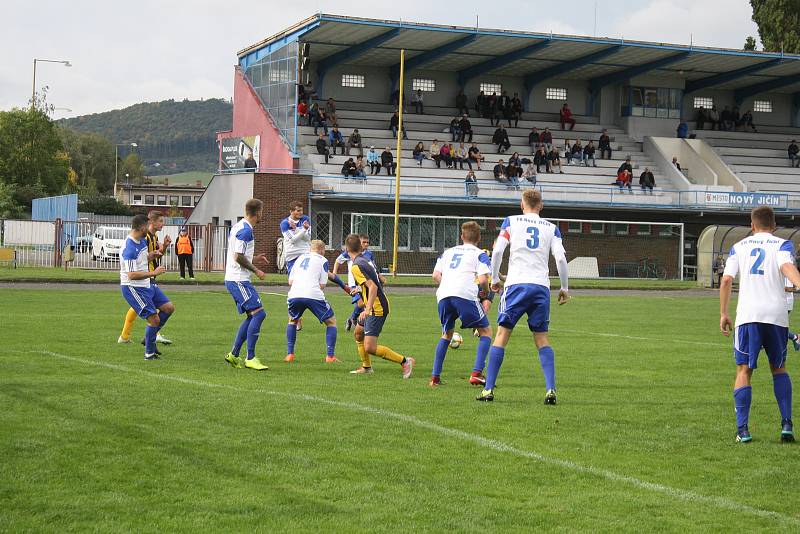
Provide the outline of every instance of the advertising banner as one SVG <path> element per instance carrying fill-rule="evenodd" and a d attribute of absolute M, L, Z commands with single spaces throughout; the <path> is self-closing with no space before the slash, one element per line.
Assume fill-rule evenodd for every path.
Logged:
<path fill-rule="evenodd" d="M 705 204 L 709 205 L 735 207 L 746 209 L 751 209 L 760 206 L 769 206 L 775 209 L 786 209 L 788 206 L 788 195 L 777 193 L 761 193 L 727 192 L 706 192 L 704 196 Z"/>
<path fill-rule="evenodd" d="M 221 140 L 221 169 L 226 170 L 241 169 L 256 170 L 259 166 L 259 158 L 260 136 L 256 136 L 234 137 Z"/>

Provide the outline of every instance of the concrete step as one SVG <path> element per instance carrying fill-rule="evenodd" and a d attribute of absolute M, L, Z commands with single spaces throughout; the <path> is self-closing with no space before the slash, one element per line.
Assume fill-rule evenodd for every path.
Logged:
<path fill-rule="evenodd" d="M 795 181 L 800 181 L 800 168 L 794 168 L 784 165 L 779 167 L 777 166 L 749 165 L 737 165 L 739 164 L 733 166 L 736 173 L 763 174 L 766 176 L 779 175 L 788 176 L 792 176 Z"/>
<path fill-rule="evenodd" d="M 800 135 L 796 136 L 793 134 L 778 134 L 758 132 L 735 132 L 721 131 L 697 130 L 692 132 L 699 138 L 706 139 L 733 140 L 742 142 L 742 146 L 748 146 L 749 141 L 768 141 L 781 142 L 788 145 L 791 139 L 800 139 Z"/>
<path fill-rule="evenodd" d="M 714 147 L 717 153 L 723 156 L 746 156 L 762 158 L 764 157 L 773 158 L 782 158 L 788 160 L 788 155 L 787 150 L 759 148 L 739 147 L 727 147 L 721 146 L 719 147 Z"/>
<path fill-rule="evenodd" d="M 786 157 L 765 157 L 743 156 L 727 155 L 722 158 L 728 163 L 735 165 L 749 165 L 763 167 L 790 168 L 790 160 Z"/>

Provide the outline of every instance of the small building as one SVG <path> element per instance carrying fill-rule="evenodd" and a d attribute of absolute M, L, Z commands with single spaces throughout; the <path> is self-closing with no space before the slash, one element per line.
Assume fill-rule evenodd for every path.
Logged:
<path fill-rule="evenodd" d="M 140 185 L 124 184 L 118 188 L 117 197 L 120 201 L 128 205 L 135 211 L 147 211 L 151 209 L 160 209 L 166 212 L 174 208 L 185 218 L 189 217 L 206 189 L 200 181 L 194 184 L 144 184 Z"/>

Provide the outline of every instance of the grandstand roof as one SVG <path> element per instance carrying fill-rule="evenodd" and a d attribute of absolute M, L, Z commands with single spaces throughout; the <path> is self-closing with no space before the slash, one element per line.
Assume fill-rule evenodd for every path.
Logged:
<path fill-rule="evenodd" d="M 481 75 L 525 76 L 528 87 L 551 77 L 589 81 L 592 90 L 645 73 L 686 80 L 686 91 L 691 92 L 710 87 L 735 91 L 737 100 L 765 92 L 800 93 L 800 56 L 796 55 L 595 37 L 553 34 L 473 27 L 451 26 L 317 14 L 239 52 L 239 64 L 246 67 L 284 43 L 299 40 L 310 43 L 310 58 L 322 72 L 337 64 L 355 62 L 366 67 L 388 67 L 394 72 L 398 70 L 399 50 L 406 49 L 406 67 L 457 72 L 462 83 Z"/>

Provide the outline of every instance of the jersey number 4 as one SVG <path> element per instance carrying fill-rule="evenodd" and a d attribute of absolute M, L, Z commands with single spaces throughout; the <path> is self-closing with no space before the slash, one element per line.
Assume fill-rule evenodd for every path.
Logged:
<path fill-rule="evenodd" d="M 300 263 L 300 267 L 305 270 L 307 270 L 309 266 L 310 262 L 310 258 L 306 258 Z"/>
<path fill-rule="evenodd" d="M 527 228 L 526 232 L 530 235 L 530 239 L 526 240 L 527 247 L 530 249 L 537 249 L 539 246 L 539 228 L 534 226 Z"/>
<path fill-rule="evenodd" d="M 751 250 L 751 256 L 757 256 L 757 257 L 750 270 L 750 274 L 759 275 L 764 275 L 764 270 L 760 268 L 765 258 L 766 253 L 764 249 L 760 248 L 756 248 Z"/>

